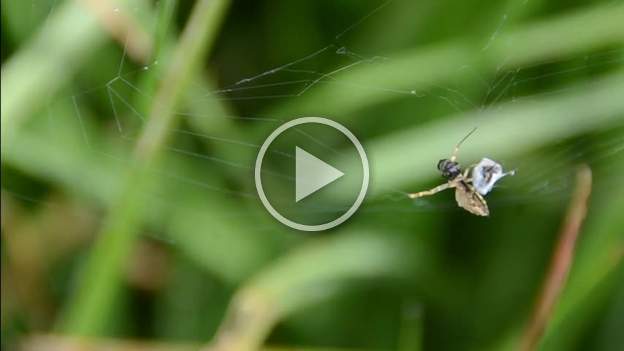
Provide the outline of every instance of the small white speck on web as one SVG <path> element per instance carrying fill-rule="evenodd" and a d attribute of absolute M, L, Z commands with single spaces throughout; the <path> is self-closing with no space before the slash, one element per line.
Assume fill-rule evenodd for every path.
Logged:
<path fill-rule="evenodd" d="M 415 96 L 419 98 L 425 97 L 426 95 L 425 93 L 421 93 L 415 90 L 410 90 L 409 93 L 410 94 Z"/>

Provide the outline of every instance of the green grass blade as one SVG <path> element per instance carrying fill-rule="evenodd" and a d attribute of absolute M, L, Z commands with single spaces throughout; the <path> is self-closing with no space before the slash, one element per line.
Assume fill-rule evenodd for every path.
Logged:
<path fill-rule="evenodd" d="M 594 7 L 537 23 L 531 23 L 502 34 L 485 50 L 474 42 L 472 46 L 464 40 L 455 42 L 448 42 L 407 52 L 390 55 L 391 59 L 381 63 L 369 64 L 363 63 L 331 76 L 338 84 L 318 84 L 300 97 L 269 112 L 269 115 L 290 117 L 311 111 L 318 115 L 324 114 L 342 120 L 358 118 L 352 113 L 400 97 L 409 97 L 408 91 L 412 91 L 416 94 L 434 84 L 443 83 L 462 74 L 459 68 L 465 66 L 475 67 L 477 71 L 490 73 L 499 69 L 512 68 L 576 53 L 580 53 L 607 45 L 624 43 L 624 31 L 621 26 L 624 21 L 624 4 L 611 4 Z M 386 89 L 403 91 L 407 94 L 387 93 Z"/>
<path fill-rule="evenodd" d="M 228 5 L 227 0 L 215 1 L 203 0 L 196 4 L 188 24 L 173 55 L 170 67 L 155 98 L 150 117 L 142 132 L 135 149 L 135 162 L 131 168 L 123 185 L 122 196 L 112 209 L 81 275 L 81 282 L 77 289 L 74 303 L 70 305 L 63 326 L 66 331 L 73 334 L 90 335 L 101 333 L 105 325 L 106 319 L 110 315 L 116 293 L 120 286 L 124 263 L 132 248 L 142 221 L 142 210 L 149 204 L 145 197 L 151 179 L 149 173 L 150 169 L 158 160 L 161 151 L 170 130 L 176 122 L 175 108 L 192 80 L 206 51 L 211 47 Z"/>

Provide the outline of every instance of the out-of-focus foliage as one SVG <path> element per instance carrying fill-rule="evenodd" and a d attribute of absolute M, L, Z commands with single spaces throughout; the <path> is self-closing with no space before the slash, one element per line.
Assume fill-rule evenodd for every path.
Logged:
<path fill-rule="evenodd" d="M 575 166 L 588 163 L 593 173 L 593 191 L 571 272 L 539 348 L 546 350 L 610 350 L 624 342 L 621 330 L 624 301 L 624 184 L 624 5 L 619 1 L 353 1 L 207 1 L 207 10 L 196 11 L 193 2 L 169 0 L 104 1 L 2 0 L 2 348 L 35 347 L 32 336 L 49 333 L 62 338 L 83 335 L 154 341 L 168 345 L 209 343 L 233 301 L 263 301 L 246 317 L 247 342 L 333 348 L 431 350 L 515 349 L 535 304 L 572 191 Z M 368 199 L 353 219 L 326 234 L 294 232 L 271 219 L 255 196 L 252 170 L 258 146 L 281 121 L 301 116 L 324 116 L 342 122 L 361 139 L 371 161 L 372 181 Z M 440 183 L 434 166 L 475 125 L 480 129 L 461 149 L 460 159 L 466 163 L 489 155 L 518 173 L 488 195 L 492 215 L 485 220 L 456 208 L 452 193 L 412 202 L 404 194 Z M 144 163 L 140 139 L 152 144 L 155 159 Z M 188 28 L 189 18 L 201 18 L 194 30 Z M 161 118 L 171 118 L 160 130 Z"/>

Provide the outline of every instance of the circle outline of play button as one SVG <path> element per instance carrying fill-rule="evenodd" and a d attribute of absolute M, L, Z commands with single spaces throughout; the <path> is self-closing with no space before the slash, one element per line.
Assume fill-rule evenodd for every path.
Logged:
<path fill-rule="evenodd" d="M 320 117 L 302 117 L 287 122 L 281 125 L 270 134 L 261 146 L 256 159 L 254 174 L 255 183 L 258 194 L 262 203 L 271 215 L 283 224 L 297 230 L 306 231 L 321 231 L 330 229 L 343 223 L 355 213 L 365 198 L 369 183 L 370 173 L 368 159 L 362 146 L 356 136 L 345 127 L 339 123 L 329 119 Z M 266 196 L 262 185 L 261 174 L 262 161 L 271 143 L 281 134 L 288 129 L 299 125 L 313 123 L 327 125 L 339 131 L 347 137 L 354 145 L 360 157 L 363 171 L 362 184 L 360 191 L 356 199 L 350 208 L 343 214 L 339 217 L 329 222 L 316 225 L 308 225 L 295 222 L 281 215 L 271 204 Z"/>

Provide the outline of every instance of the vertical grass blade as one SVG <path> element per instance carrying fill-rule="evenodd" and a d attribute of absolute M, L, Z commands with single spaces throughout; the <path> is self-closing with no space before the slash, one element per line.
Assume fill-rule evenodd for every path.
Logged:
<path fill-rule="evenodd" d="M 105 328 L 107 318 L 111 313 L 120 284 L 125 260 L 131 251 L 141 223 L 143 208 L 148 204 L 145 200 L 145 195 L 153 180 L 148 172 L 157 161 L 170 130 L 176 122 L 175 108 L 198 70 L 202 59 L 212 44 L 226 11 L 229 0 L 201 0 L 195 5 L 192 14 L 172 57 L 171 63 L 153 102 L 150 116 L 140 136 L 134 152 L 135 161 L 126 176 L 121 197 L 110 213 L 88 259 L 75 295 L 75 300 L 67 312 L 62 327 L 66 332 L 81 335 L 94 335 L 102 332 Z"/>

